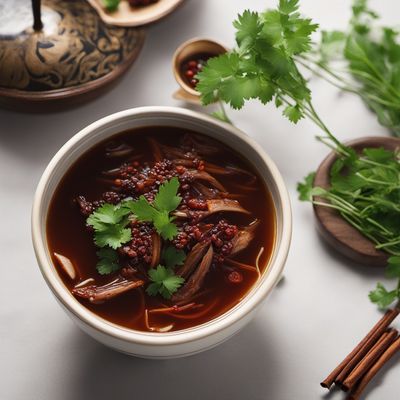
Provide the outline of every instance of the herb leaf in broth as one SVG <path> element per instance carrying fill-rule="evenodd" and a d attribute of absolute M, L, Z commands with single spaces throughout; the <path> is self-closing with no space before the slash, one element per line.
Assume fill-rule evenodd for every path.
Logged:
<path fill-rule="evenodd" d="M 169 299 L 179 288 L 184 282 L 184 278 L 177 276 L 171 268 L 167 268 L 161 265 L 158 265 L 157 268 L 150 269 L 148 273 L 149 277 L 152 282 L 146 289 L 146 293 L 152 296 L 156 296 L 158 294 L 162 295 L 164 298 Z"/>
<path fill-rule="evenodd" d="M 114 250 L 110 248 L 103 248 L 96 252 L 99 259 L 98 264 L 97 262 L 96 268 L 99 274 L 106 275 L 118 271 L 121 267 L 119 263 L 118 253 Z"/>
<path fill-rule="evenodd" d="M 162 259 L 163 259 L 165 264 L 168 268 L 172 268 L 178 266 L 183 265 L 184 262 L 186 258 L 186 253 L 182 250 L 178 250 L 173 246 L 167 246 L 163 251 L 162 255 Z"/>

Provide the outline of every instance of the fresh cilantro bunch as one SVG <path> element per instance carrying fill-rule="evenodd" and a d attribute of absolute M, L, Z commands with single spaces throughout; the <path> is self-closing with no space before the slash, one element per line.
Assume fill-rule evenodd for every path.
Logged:
<path fill-rule="evenodd" d="M 348 155 L 340 155 L 332 167 L 330 173 L 330 188 L 313 187 L 315 173 L 307 176 L 303 183 L 298 184 L 299 199 L 305 201 L 310 201 L 314 204 L 335 209 L 339 212 L 344 219 L 372 241 L 377 249 L 382 249 L 393 256 L 388 259 L 387 276 L 393 278 L 399 278 L 400 285 L 400 161 L 397 153 L 380 148 L 364 149 L 360 156 L 350 149 Z M 400 297 L 400 287 L 388 292 L 382 284 L 378 283 L 377 288 L 368 295 L 373 303 L 377 303 L 379 307 L 384 308 Z"/>
<path fill-rule="evenodd" d="M 178 207 L 182 199 L 178 196 L 179 182 L 178 178 L 174 177 L 160 186 L 152 204 L 151 205 L 143 195 L 137 200 L 125 200 L 118 204 L 114 205 L 107 203 L 101 206 L 87 218 L 87 224 L 93 228 L 94 232 L 94 242 L 100 249 L 97 253 L 99 260 L 97 264 L 97 269 L 99 273 L 103 275 L 117 271 L 120 267 L 116 250 L 124 244 L 132 240 L 132 235 L 131 230 L 127 225 L 133 220 L 151 222 L 164 240 L 172 240 L 178 232 L 177 227 L 173 222 L 174 218 L 169 214 Z M 179 265 L 185 257 L 184 251 L 175 252 L 168 247 L 165 252 L 165 259 L 168 266 L 173 265 Z"/>
<path fill-rule="evenodd" d="M 285 103 L 284 114 L 295 123 L 303 116 L 303 106 L 310 101 L 310 92 L 306 85 L 293 60 L 293 55 L 301 53 L 310 49 L 310 34 L 317 29 L 317 25 L 311 23 L 310 19 L 300 18 L 298 11 L 298 0 L 280 0 L 278 9 L 259 13 L 246 10 L 233 24 L 237 30 L 236 35 L 237 48 L 220 56 L 210 59 L 198 76 L 199 82 L 196 89 L 200 91 L 203 103 L 208 104 L 218 99 L 222 100 L 237 109 L 243 107 L 245 100 L 255 98 L 265 104 L 274 99 L 277 105 Z M 293 105 L 286 104 L 287 99 L 293 100 Z"/>
<path fill-rule="evenodd" d="M 342 90 L 354 93 L 360 96 L 371 110 L 375 112 L 380 123 L 390 129 L 395 135 L 400 136 L 400 32 L 390 27 L 377 27 L 375 22 L 378 18 L 377 14 L 369 8 L 367 0 L 354 0 L 352 8 L 352 15 L 347 32 L 334 31 L 330 32 L 322 32 L 321 44 L 317 50 L 317 57 L 310 55 L 301 56 L 304 65 Z M 346 68 L 341 68 L 344 62 Z"/>
<path fill-rule="evenodd" d="M 236 36 L 237 48 L 219 56 L 209 59 L 203 70 L 196 76 L 199 81 L 196 88 L 201 94 L 201 99 L 204 105 L 217 101 L 222 101 L 237 109 L 242 108 L 246 100 L 253 99 L 258 99 L 264 104 L 274 100 L 275 106 L 279 107 L 283 106 L 283 115 L 296 124 L 302 117 L 307 117 L 319 126 L 326 134 L 328 139 L 345 152 L 345 148 L 332 134 L 317 114 L 311 102 L 311 93 L 307 85 L 307 81 L 300 72 L 296 64 L 296 57 L 311 51 L 311 34 L 317 29 L 318 25 L 312 23 L 311 19 L 300 17 L 298 0 L 280 0 L 277 9 L 269 10 L 262 13 L 244 11 L 233 24 L 236 29 Z"/>

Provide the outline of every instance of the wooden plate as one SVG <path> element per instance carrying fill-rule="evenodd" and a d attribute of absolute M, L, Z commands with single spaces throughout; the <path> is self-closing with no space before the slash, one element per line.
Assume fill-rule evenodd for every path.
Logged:
<path fill-rule="evenodd" d="M 183 3 L 184 0 L 160 0 L 156 3 L 141 7 L 131 8 L 127 0 L 122 0 L 117 10 L 113 12 L 109 12 L 105 9 L 101 0 L 87 0 L 93 6 L 105 23 L 117 26 L 126 27 L 134 27 L 141 26 L 153 23 L 165 17 L 174 11 L 179 6 Z"/>
<path fill-rule="evenodd" d="M 380 250 L 376 250 L 374 244 L 346 221 L 334 210 L 326 207 L 314 205 L 314 210 L 316 217 L 318 230 L 324 239 L 340 253 L 354 261 L 366 265 L 380 267 L 385 267 L 387 263 L 388 254 Z M 393 150 L 400 146 L 400 139 L 388 137 L 368 137 L 347 142 L 346 145 L 351 147 L 359 151 L 366 147 L 382 147 L 388 150 Z M 314 182 L 314 186 L 319 186 L 326 189 L 330 187 L 330 177 L 329 173 L 333 163 L 337 159 L 336 155 L 333 151 L 320 165 L 316 173 Z"/>
<path fill-rule="evenodd" d="M 81 103 L 97 96 L 126 72 L 139 54 L 145 39 L 144 30 L 137 28 L 125 28 L 109 26 L 104 23 L 93 8 L 84 0 L 61 1 L 57 0 L 42 0 L 41 17 L 44 27 L 35 32 L 32 27 L 31 6 L 28 2 L 20 2 L 12 9 L 19 24 L 10 24 L 7 28 L 0 18 L 0 104 L 8 108 L 30 111 L 49 111 Z M 12 15 L 2 17 L 10 19 Z"/>

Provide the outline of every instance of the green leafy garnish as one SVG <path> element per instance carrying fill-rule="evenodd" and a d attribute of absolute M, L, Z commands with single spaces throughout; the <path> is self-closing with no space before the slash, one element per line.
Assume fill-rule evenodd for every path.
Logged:
<path fill-rule="evenodd" d="M 86 221 L 88 225 L 93 227 L 94 231 L 94 238 L 95 244 L 99 247 L 104 247 L 108 246 L 114 249 L 116 249 L 125 243 L 129 242 L 131 239 L 131 230 L 126 227 L 129 222 L 128 215 L 130 211 L 126 208 L 119 205 L 114 205 L 107 203 L 100 207 L 89 216 Z"/>
<path fill-rule="evenodd" d="M 387 307 L 391 304 L 392 304 L 394 300 L 398 298 L 398 290 L 387 291 L 385 287 L 380 283 L 378 283 L 376 289 L 372 291 L 369 294 L 370 301 L 378 305 L 378 307 L 382 309 Z"/>
<path fill-rule="evenodd" d="M 104 7 L 108 10 L 106 11 L 112 12 L 117 10 L 120 2 L 120 0 L 102 0 Z"/>
<path fill-rule="evenodd" d="M 102 248 L 96 253 L 99 258 L 99 260 L 96 266 L 97 270 L 99 274 L 104 275 L 112 273 L 118 271 L 121 267 L 118 262 L 118 253 L 114 250 L 110 248 Z"/>
<path fill-rule="evenodd" d="M 97 266 L 98 272 L 103 275 L 114 272 L 120 268 L 118 261 L 118 255 L 115 250 L 132 240 L 131 228 L 127 227 L 130 222 L 135 219 L 141 222 L 152 222 L 158 233 L 166 240 L 172 240 L 178 232 L 177 226 L 172 221 L 175 219 L 169 215 L 171 211 L 174 211 L 179 205 L 182 199 L 177 195 L 179 187 L 179 179 L 175 177 L 169 181 L 160 186 L 158 192 L 155 197 L 153 204 L 150 204 L 144 196 L 140 196 L 138 200 L 125 200 L 116 205 L 108 203 L 104 204 L 91 214 L 86 220 L 87 224 L 93 228 L 94 232 L 94 241 L 96 245 L 101 248 L 97 253 L 99 260 Z M 185 253 L 169 246 L 164 253 L 164 258 L 165 262 L 168 267 L 174 267 L 182 264 L 185 257 Z"/>
<path fill-rule="evenodd" d="M 184 262 L 186 258 L 186 253 L 182 250 L 178 250 L 173 246 L 167 246 L 163 251 L 161 257 L 164 262 L 165 266 L 169 268 L 173 268 L 177 266 L 183 265 Z"/>
<path fill-rule="evenodd" d="M 158 192 L 155 197 L 153 204 L 155 208 L 159 211 L 163 211 L 168 213 L 174 211 L 179 205 L 182 199 L 181 197 L 177 195 L 179 187 L 179 181 L 177 177 L 175 177 L 160 186 Z"/>
<path fill-rule="evenodd" d="M 241 108 L 248 99 L 258 99 L 264 104 L 273 100 L 276 107 L 282 107 L 284 116 L 294 123 L 305 117 L 311 120 L 325 133 L 317 138 L 335 151 L 338 159 L 331 168 L 331 189 L 313 188 L 314 175 L 310 174 L 298 187 L 300 199 L 337 210 L 343 218 L 375 243 L 376 247 L 396 256 L 400 256 L 400 165 L 397 153 L 381 149 L 366 149 L 360 154 L 343 144 L 333 135 L 317 113 L 311 101 L 311 94 L 306 80 L 298 69 L 298 65 L 308 66 L 312 53 L 311 34 L 318 27 L 309 19 L 303 18 L 298 11 L 298 0 L 280 0 L 278 8 L 261 13 L 246 11 L 235 20 L 237 48 L 210 60 L 197 76 L 199 82 L 196 88 L 200 91 L 203 104 L 208 104 L 218 100 L 228 103 L 232 108 Z M 354 9 L 354 33 L 351 40 L 346 40 L 343 50 L 351 60 L 350 64 L 352 75 L 364 77 L 387 93 L 391 92 L 391 99 L 385 98 L 384 102 L 392 102 L 397 107 L 396 114 L 400 121 L 399 102 L 395 100 L 395 92 L 400 85 L 400 67 L 389 70 L 383 65 L 390 53 L 392 66 L 398 61 L 400 66 L 400 47 L 394 44 L 395 33 L 386 29 L 385 50 L 383 42 L 378 46 L 372 45 L 365 37 L 369 32 L 368 26 L 363 21 L 363 17 L 376 18 L 375 14 L 367 8 L 365 0 L 357 0 Z M 325 59 L 343 44 L 343 33 L 323 34 L 327 48 L 316 65 L 323 65 Z M 398 291 L 385 291 L 381 284 L 371 299 L 382 305 L 398 297 Z M 368 103 L 382 118 L 386 118 L 382 110 L 383 102 L 375 99 L 379 104 L 379 110 L 374 102 Z M 389 266 L 388 273 L 393 274 L 396 267 Z"/>
<path fill-rule="evenodd" d="M 335 31 L 331 32 L 322 32 L 321 42 L 317 50 L 317 57 L 309 56 L 301 57 L 304 65 L 342 90 L 359 95 L 371 110 L 375 112 L 380 123 L 389 128 L 395 135 L 400 136 L 400 30 L 389 27 L 376 27 L 378 16 L 374 11 L 369 8 L 367 0 L 353 0 L 352 15 L 346 32 Z M 332 60 L 342 62 L 337 68 L 338 62 L 332 64 Z M 343 64 L 345 64 L 345 70 L 343 73 Z"/>
<path fill-rule="evenodd" d="M 386 289 L 382 283 L 378 283 L 376 289 L 370 292 L 369 297 L 372 302 L 377 304 L 379 308 L 386 308 L 396 300 L 400 300 L 400 256 L 393 256 L 388 259 L 388 265 L 386 269 L 386 276 L 389 278 L 397 278 L 398 280 L 397 288 L 393 290 L 389 291 Z"/>
<path fill-rule="evenodd" d="M 299 200 L 310 201 L 314 204 L 332 208 L 338 211 L 345 220 L 373 242 L 376 248 L 387 252 L 393 256 L 389 258 L 386 272 L 387 278 L 399 278 L 400 286 L 400 163 L 395 153 L 381 148 L 367 148 L 359 155 L 351 154 L 347 156 L 340 156 L 331 169 L 330 186 L 328 190 L 318 187 L 313 187 L 314 174 L 307 175 L 303 183 L 298 183 Z M 400 297 L 399 289 L 388 291 L 380 282 L 377 287 L 369 296 L 372 302 L 376 303 L 380 308 L 384 308 Z M 322 203 L 321 198 L 328 201 Z"/>
<path fill-rule="evenodd" d="M 318 27 L 309 18 L 302 18 L 298 10 L 298 0 L 280 0 L 278 8 L 259 13 L 247 10 L 236 19 L 235 23 L 237 48 L 219 56 L 209 59 L 203 69 L 197 76 L 199 82 L 195 88 L 201 93 L 201 100 L 204 105 L 217 101 L 222 101 L 237 109 L 242 108 L 246 100 L 258 98 L 264 105 L 273 99 L 276 107 L 284 105 L 283 115 L 296 124 L 301 118 L 307 117 L 317 124 L 326 134 L 329 140 L 345 153 L 345 148 L 331 133 L 316 112 L 311 102 L 311 96 L 306 80 L 299 71 L 296 64 L 296 57 L 311 50 L 311 35 Z"/>
<path fill-rule="evenodd" d="M 138 220 L 144 222 L 152 222 L 158 233 L 166 240 L 172 240 L 178 232 L 177 227 L 173 222 L 174 218 L 169 215 L 171 211 L 175 210 L 179 205 L 182 199 L 181 197 L 177 195 L 179 184 L 178 178 L 174 177 L 169 181 L 160 186 L 159 190 L 154 200 L 153 204 L 150 204 L 146 198 L 142 196 L 136 201 L 131 201 L 127 202 L 127 206 L 135 215 Z"/>
<path fill-rule="evenodd" d="M 167 268 L 161 265 L 158 265 L 157 268 L 150 269 L 148 273 L 149 277 L 152 282 L 146 289 L 146 293 L 152 296 L 156 296 L 158 294 L 162 295 L 164 298 L 169 299 L 179 288 L 183 284 L 184 280 L 182 277 L 175 275 L 171 268 Z"/>

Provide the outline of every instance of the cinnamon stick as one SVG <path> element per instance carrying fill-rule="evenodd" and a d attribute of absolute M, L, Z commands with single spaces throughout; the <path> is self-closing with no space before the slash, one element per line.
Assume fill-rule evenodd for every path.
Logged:
<path fill-rule="evenodd" d="M 370 368 L 376 361 L 386 350 L 392 343 L 398 335 L 398 331 L 394 329 L 390 329 L 384 333 L 378 341 L 367 354 L 359 363 L 348 376 L 343 383 L 342 387 L 345 392 L 351 390 L 360 379 Z"/>
<path fill-rule="evenodd" d="M 359 400 L 361 394 L 364 389 L 371 380 L 379 371 L 382 367 L 396 352 L 400 350 L 400 337 L 398 337 L 386 350 L 378 359 L 368 372 L 364 376 L 359 382 L 359 384 L 355 387 L 353 391 L 347 398 L 347 400 Z"/>
<path fill-rule="evenodd" d="M 321 386 L 329 389 L 345 369 L 346 369 L 345 374 L 340 377 L 344 380 L 348 373 L 360 360 L 368 351 L 391 323 L 400 312 L 400 310 L 396 308 L 395 309 L 387 311 L 384 315 L 375 325 L 371 330 L 346 358 L 331 372 L 325 380 L 321 382 Z M 352 366 L 348 369 L 347 367 L 350 362 L 352 362 Z M 356 356 L 356 362 L 352 361 Z"/>

